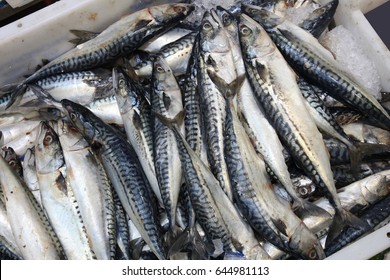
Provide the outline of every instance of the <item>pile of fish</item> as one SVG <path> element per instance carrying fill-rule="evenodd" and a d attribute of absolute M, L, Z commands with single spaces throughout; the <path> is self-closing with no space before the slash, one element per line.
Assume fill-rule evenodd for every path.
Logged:
<path fill-rule="evenodd" d="M 390 116 L 384 107 L 355 79 L 351 77 L 317 39 L 331 23 L 339 1 L 334 0 L 323 6 L 313 1 L 243 1 L 225 9 L 219 6 L 203 11 L 199 26 L 190 26 L 184 20 L 194 9 L 194 4 L 167 4 L 149 7 L 122 18 L 98 34 L 74 30 L 76 47 L 45 65 L 21 82 L 3 86 L 0 101 L 0 171 L 1 201 L 0 250 L 3 259 L 322 259 L 388 222 L 390 217 Z M 305 6 L 313 8 L 298 24 L 286 19 L 287 10 Z"/>

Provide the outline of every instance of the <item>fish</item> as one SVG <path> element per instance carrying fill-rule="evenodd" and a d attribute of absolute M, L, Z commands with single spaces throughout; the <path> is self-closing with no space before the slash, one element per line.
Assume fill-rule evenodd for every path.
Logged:
<path fill-rule="evenodd" d="M 349 227 L 335 240 L 330 244 L 328 246 L 325 252 L 327 256 L 329 256 L 361 237 L 371 232 L 382 222 L 388 222 L 390 215 L 390 196 L 387 196 L 373 205 L 369 205 L 366 209 L 364 209 L 360 215 L 361 219 L 366 221 L 371 227 L 371 230 L 367 230 L 357 229 Z"/>
<path fill-rule="evenodd" d="M 130 252 L 130 246 L 129 241 L 130 243 L 129 229 L 127 221 L 127 215 L 121 203 L 117 193 L 113 190 L 113 197 L 115 209 L 116 241 L 116 254 L 115 258 L 123 259 L 128 260 L 132 259 Z"/>
<path fill-rule="evenodd" d="M 173 132 L 161 122 L 159 118 L 155 116 L 154 121 L 153 133 L 154 139 L 154 160 L 156 173 L 160 188 L 162 198 L 164 203 L 164 207 L 168 217 L 170 228 L 173 230 L 175 224 L 177 203 L 179 195 L 182 179 L 182 169 L 179 154 L 179 150 Z M 171 69 L 163 58 L 157 58 L 153 65 L 151 102 L 153 113 L 154 113 L 169 119 L 173 119 L 183 117 L 183 112 L 182 95 L 181 90 Z M 181 130 L 184 134 L 184 122 L 181 120 Z"/>
<path fill-rule="evenodd" d="M 321 259 L 325 257 L 322 247 L 318 240 L 292 211 L 289 205 L 278 200 L 266 171 L 264 161 L 255 152 L 250 140 L 233 109 L 230 101 L 228 101 L 231 105 L 227 106 L 225 133 L 225 141 L 226 159 L 234 197 L 236 203 L 242 214 L 255 230 L 265 239 L 269 241 L 277 247 L 283 250 L 288 251 L 305 259 Z"/>
<path fill-rule="evenodd" d="M 158 223 L 156 204 L 150 187 L 133 148 L 121 134 L 118 134 L 116 130 L 106 124 L 89 110 L 83 106 L 65 99 L 60 102 L 67 113 L 72 124 L 79 130 L 90 145 L 97 148 L 97 154 L 101 160 L 114 189 L 117 193 L 126 212 L 134 223 L 143 238 L 159 259 L 166 259 L 166 250 L 162 242 L 163 238 L 159 222 Z"/>
<path fill-rule="evenodd" d="M 111 186 L 107 175 L 102 165 L 97 159 L 88 143 L 84 139 L 82 135 L 72 125 L 62 120 L 58 120 L 58 135 L 66 165 L 66 178 L 70 185 L 78 202 L 80 214 L 84 221 L 86 231 L 90 241 L 92 249 L 98 259 L 108 260 L 114 258 L 115 254 L 116 239 L 115 226 L 115 210 Z"/>
<path fill-rule="evenodd" d="M 68 259 L 96 259 L 96 256 L 91 246 L 89 238 L 87 235 L 83 219 L 80 213 L 80 208 L 71 185 L 66 180 L 66 168 L 63 154 L 59 139 L 57 134 L 48 122 L 41 122 L 35 152 L 35 161 L 42 204 L 48 218 L 59 238 Z"/>
<path fill-rule="evenodd" d="M 285 58 L 296 71 L 310 82 L 327 91 L 331 96 L 344 104 L 353 108 L 365 115 L 372 117 L 379 122 L 389 130 L 390 128 L 390 116 L 377 100 L 365 90 L 364 85 L 361 85 L 346 73 L 342 66 L 334 58 L 332 54 L 321 45 L 315 37 L 305 30 L 278 16 L 267 11 L 256 8 L 258 7 L 247 5 L 244 9 L 247 14 L 262 24 Z"/>
<path fill-rule="evenodd" d="M 149 183 L 152 188 L 154 193 L 162 205 L 162 201 L 159 184 L 157 180 L 154 162 L 153 134 L 152 117 L 152 108 L 145 96 L 145 91 L 143 87 L 124 73 L 123 69 L 117 68 L 113 70 L 115 97 L 123 122 L 127 137 L 134 149 L 140 161 L 142 167 L 148 179 Z"/>
<path fill-rule="evenodd" d="M 243 14 L 240 17 L 240 40 L 244 55 L 245 64 L 250 82 L 258 101 L 263 107 L 271 123 L 277 132 L 282 142 L 308 176 L 322 189 L 337 211 L 333 221 L 331 233 L 328 237 L 329 241 L 341 232 L 343 225 L 349 224 L 363 227 L 367 225 L 342 208 L 335 187 L 328 154 L 322 137 L 304 104 L 304 100 L 297 84 L 295 75 L 263 27 L 247 15 Z M 249 8 L 251 15 L 254 8 Z M 249 12 L 247 7 L 244 12 Z"/>
<path fill-rule="evenodd" d="M 164 58 L 176 76 L 184 74 L 186 70 L 188 62 L 197 33 L 195 32 L 191 32 L 186 35 L 162 47 L 158 52 L 154 54 L 150 54 L 143 52 L 136 52 L 130 59 L 130 64 L 134 69 L 136 73 L 139 77 L 150 77 L 152 74 L 153 64 L 152 60 L 156 57 L 160 57 Z"/>
<path fill-rule="evenodd" d="M 236 78 L 236 73 L 233 66 L 233 62 L 230 45 L 226 32 L 222 29 L 222 25 L 216 13 L 212 11 L 204 13 L 199 39 L 199 44 L 200 48 L 198 60 L 198 83 L 200 98 L 200 104 L 202 112 L 202 118 L 205 120 L 204 125 L 207 150 L 207 157 L 212 171 L 220 183 L 221 187 L 230 198 L 232 198 L 231 188 L 226 165 L 224 158 L 223 139 L 223 133 L 226 110 L 226 102 L 222 94 L 209 76 L 209 71 L 215 73 L 219 71 L 218 76 L 226 79 L 227 83 L 233 82 Z"/>
<path fill-rule="evenodd" d="M 57 236 L 46 217 L 44 212 L 39 205 L 21 179 L 11 168 L 1 155 L 0 157 L 0 183 L 3 189 L 5 200 L 5 205 L 10 225 L 14 236 L 19 236 L 15 239 L 18 248 L 23 259 L 33 259 L 40 260 L 49 259 L 56 260 L 66 258 L 61 244 Z"/>

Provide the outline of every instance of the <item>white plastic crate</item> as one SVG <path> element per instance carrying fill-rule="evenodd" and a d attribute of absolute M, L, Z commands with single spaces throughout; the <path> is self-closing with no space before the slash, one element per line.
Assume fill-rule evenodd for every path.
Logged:
<path fill-rule="evenodd" d="M 127 1 L 115 0 L 106 1 L 92 0 L 62 0 L 19 20 L 0 28 L 0 85 L 16 82 L 22 80 L 24 75 L 31 74 L 43 59 L 53 59 L 73 47 L 68 41 L 73 37 L 69 29 L 80 29 L 99 32 L 122 16 L 152 4 L 162 3 L 168 1 L 138 0 Z M 353 33 L 375 64 L 381 76 L 381 82 L 383 90 L 390 91 L 390 52 L 364 16 L 364 14 L 388 1 L 388 0 L 341 0 L 335 18 L 336 25 L 341 24 Z M 390 247 L 390 224 L 361 239 L 331 256 L 327 259 L 367 259 Z M 324 4 L 330 0 L 319 0 Z"/>

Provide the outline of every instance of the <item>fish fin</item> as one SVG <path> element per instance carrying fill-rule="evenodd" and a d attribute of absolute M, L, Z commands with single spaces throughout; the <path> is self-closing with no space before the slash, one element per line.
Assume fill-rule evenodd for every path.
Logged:
<path fill-rule="evenodd" d="M 169 231 L 167 239 L 169 248 L 168 253 L 167 255 L 168 259 L 172 256 L 182 251 L 184 247 L 188 246 L 191 242 L 193 238 L 192 237 L 191 230 L 190 228 L 186 228 L 185 230 L 178 234 L 173 233 Z"/>
<path fill-rule="evenodd" d="M 355 146 L 351 144 L 352 145 L 348 145 L 348 149 L 350 157 L 350 164 L 352 173 L 355 174 L 359 171 L 359 167 L 362 161 L 363 154 L 364 152 L 360 149 L 359 149 Z"/>
<path fill-rule="evenodd" d="M 5 109 L 9 109 L 12 105 L 17 106 L 20 102 L 26 90 L 27 86 L 24 84 L 18 84 L 20 85 L 16 86 L 12 92 L 11 98 L 7 104 Z"/>
<path fill-rule="evenodd" d="M 99 33 L 89 31 L 81 30 L 77 30 L 73 29 L 68 31 L 77 37 L 68 41 L 68 42 L 73 44 L 78 45 L 95 38 Z"/>
<path fill-rule="evenodd" d="M 146 244 L 142 237 L 140 237 L 130 241 L 129 244 L 130 249 L 131 253 L 130 259 L 137 260 L 139 260 L 141 256 L 141 253 L 143 248 Z"/>
<path fill-rule="evenodd" d="M 287 231 L 286 232 L 287 227 L 285 223 L 281 220 L 279 219 L 275 220 L 277 219 L 272 219 L 273 224 L 276 226 L 276 227 L 283 235 L 288 236 Z"/>
<path fill-rule="evenodd" d="M 320 218 L 322 220 L 327 220 L 331 221 L 332 217 L 327 211 L 320 207 L 310 202 L 305 200 L 301 200 L 302 204 L 297 201 L 293 202 L 292 208 L 295 214 L 302 220 L 303 220 L 308 217 L 312 217 L 312 216 Z"/>
<path fill-rule="evenodd" d="M 165 125 L 169 128 L 174 129 L 176 129 L 178 125 L 180 125 L 184 120 L 185 114 L 185 110 L 180 111 L 174 118 L 168 118 L 152 110 L 152 113 Z"/>
<path fill-rule="evenodd" d="M 325 248 L 329 246 L 339 235 L 347 226 L 357 229 L 361 229 L 365 232 L 372 230 L 368 223 L 362 220 L 351 213 L 343 209 L 340 211 L 341 210 L 336 210 L 335 216 L 334 216 L 332 224 L 330 225 L 328 233 L 325 244 Z"/>
<path fill-rule="evenodd" d="M 257 71 L 262 79 L 266 79 L 265 78 L 270 76 L 270 74 L 267 67 L 261 63 L 257 61 L 256 60 L 256 64 L 255 67 Z"/>
<path fill-rule="evenodd" d="M 228 84 L 212 70 L 208 69 L 207 72 L 209 76 L 218 89 L 224 96 L 227 99 L 233 98 L 239 91 L 245 79 L 245 74 L 241 75 L 235 79 L 235 80 Z"/>
<path fill-rule="evenodd" d="M 138 30 L 148 25 L 152 20 L 142 20 L 138 21 L 136 25 L 134 27 L 134 31 Z"/>
<path fill-rule="evenodd" d="M 43 103 L 61 110 L 62 112 L 62 107 L 61 103 L 57 101 L 52 97 L 48 91 L 37 85 L 33 84 L 29 85 L 28 86 L 37 97 L 38 99 L 39 100 L 34 100 L 38 102 L 41 102 L 37 104 L 41 104 Z M 31 102 L 27 102 L 24 106 L 26 106 L 26 105 Z M 35 103 L 33 99 L 31 103 Z M 32 105 L 34 104 L 30 104 L 30 106 Z"/>

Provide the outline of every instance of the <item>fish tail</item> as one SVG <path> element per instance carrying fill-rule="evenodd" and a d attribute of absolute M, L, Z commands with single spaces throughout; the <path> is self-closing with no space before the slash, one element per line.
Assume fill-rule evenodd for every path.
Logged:
<path fill-rule="evenodd" d="M 5 109 L 7 109 L 11 107 L 12 105 L 16 105 L 15 106 L 19 104 L 26 90 L 27 86 L 28 85 L 23 84 L 20 84 L 16 85 L 8 85 L 10 86 L 6 89 L 5 93 L 10 93 L 11 95 L 11 97 L 7 104 Z"/>
<path fill-rule="evenodd" d="M 300 200 L 302 201 L 294 201 L 293 206 L 292 204 L 292 209 L 297 216 L 302 220 L 308 217 L 317 217 L 321 219 L 322 220 L 327 220 L 332 218 L 330 214 L 327 211 L 320 207 L 310 202 L 305 200 Z"/>
<path fill-rule="evenodd" d="M 372 230 L 368 223 L 362 220 L 354 215 L 348 211 L 344 209 L 339 210 L 337 209 L 336 208 L 336 212 L 331 225 L 330 225 L 328 233 L 325 244 L 325 248 L 333 241 L 337 238 L 342 231 L 348 226 L 357 229 L 359 229 L 365 232 Z"/>
<path fill-rule="evenodd" d="M 191 255 L 192 259 L 208 259 L 210 253 L 206 246 L 205 242 L 203 240 L 195 227 L 188 227 L 183 231 L 179 234 L 176 237 L 170 246 L 168 253 L 168 259 L 180 252 L 185 248 L 188 247 L 192 248 L 191 252 L 192 256 Z"/>

